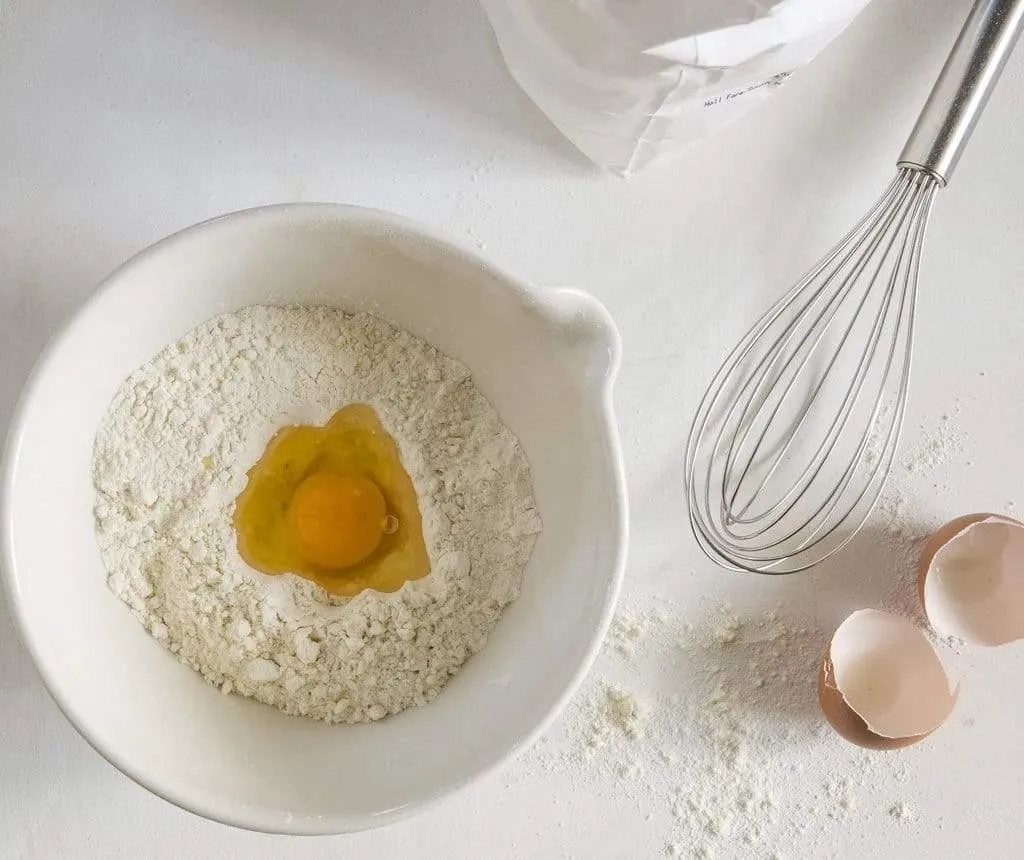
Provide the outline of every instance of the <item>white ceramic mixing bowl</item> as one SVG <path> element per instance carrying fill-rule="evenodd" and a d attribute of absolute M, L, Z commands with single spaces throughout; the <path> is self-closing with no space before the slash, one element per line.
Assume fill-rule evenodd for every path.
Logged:
<path fill-rule="evenodd" d="M 627 537 L 625 486 L 610 394 L 621 350 L 616 328 L 598 301 L 578 291 L 529 289 L 474 255 L 396 217 L 360 209 L 326 205 L 288 205 L 233 214 L 183 231 L 142 252 L 113 274 L 47 349 L 30 378 L 11 427 L 2 471 L 2 562 L 9 598 L 25 643 L 56 702 L 89 743 L 126 774 L 169 801 L 207 817 L 251 829 L 307 834 L 353 831 L 391 822 L 438 801 L 526 748 L 548 725 L 582 680 L 606 631 L 622 575 Z M 91 459 L 94 432 L 117 387 L 131 371 L 210 316 L 254 303 L 318 303 L 373 310 L 465 362 L 506 423 L 519 435 L 532 465 L 537 503 L 545 525 L 529 566 L 520 598 L 508 608 L 483 651 L 472 658 L 433 703 L 371 725 L 333 726 L 285 715 L 270 707 L 219 693 L 150 638 L 127 608 L 108 591 L 93 529 Z"/>

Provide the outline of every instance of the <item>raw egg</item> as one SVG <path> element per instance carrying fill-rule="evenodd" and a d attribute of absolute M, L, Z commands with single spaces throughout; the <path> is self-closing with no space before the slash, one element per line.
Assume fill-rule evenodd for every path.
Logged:
<path fill-rule="evenodd" d="M 940 658 L 923 632 L 905 618 L 873 609 L 855 611 L 836 630 L 821 665 L 818 688 L 820 705 L 825 716 L 840 735 L 859 746 L 876 749 L 895 749 L 915 743 L 928 736 L 947 719 L 956 701 L 957 691 L 951 686 Z"/>
<path fill-rule="evenodd" d="M 247 485 L 236 501 L 234 519 L 239 555 L 252 567 L 266 574 L 294 573 L 314 581 L 333 594 L 351 596 L 367 589 L 390 593 L 430 572 L 430 563 L 422 532 L 422 523 L 413 482 L 402 465 L 396 442 L 384 429 L 375 411 L 366 404 L 349 404 L 338 411 L 324 426 L 299 425 L 282 428 L 272 437 L 259 461 L 247 472 Z"/>
<path fill-rule="evenodd" d="M 999 515 L 980 513 L 963 516 L 950 522 L 937 531 L 924 547 L 918 566 L 919 593 L 930 624 L 939 634 L 956 636 L 971 644 L 986 646 L 999 646 L 1024 638 L 1024 523 Z"/>

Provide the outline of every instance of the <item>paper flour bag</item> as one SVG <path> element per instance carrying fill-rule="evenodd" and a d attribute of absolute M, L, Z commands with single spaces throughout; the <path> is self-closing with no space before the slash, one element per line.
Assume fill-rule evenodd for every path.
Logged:
<path fill-rule="evenodd" d="M 681 153 L 688 143 L 715 130 L 765 98 L 847 26 L 869 0 L 482 0 L 508 67 L 519 84 L 557 126 L 581 150 L 597 164 L 626 174 Z"/>

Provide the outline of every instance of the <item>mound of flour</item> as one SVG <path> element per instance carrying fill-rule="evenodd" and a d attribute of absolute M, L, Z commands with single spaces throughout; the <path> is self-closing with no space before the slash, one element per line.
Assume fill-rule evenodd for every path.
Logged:
<path fill-rule="evenodd" d="M 97 534 L 111 590 L 131 608 L 151 635 L 223 692 L 249 696 L 290 713 L 348 724 L 377 719 L 432 700 L 468 657 L 481 649 L 504 607 L 516 597 L 541 523 L 535 508 L 529 464 L 518 441 L 478 389 L 465 366 L 404 331 L 370 315 L 349 315 L 335 309 L 259 306 L 211 319 L 132 374 L 120 388 L 98 430 L 94 451 Z M 367 591 L 353 598 L 332 597 L 313 583 L 292 575 L 268 577 L 248 568 L 237 553 L 232 522 L 233 502 L 245 485 L 245 474 L 281 425 L 323 422 L 348 402 L 370 403 L 396 441 L 418 495 L 433 572 L 391 595 Z"/>

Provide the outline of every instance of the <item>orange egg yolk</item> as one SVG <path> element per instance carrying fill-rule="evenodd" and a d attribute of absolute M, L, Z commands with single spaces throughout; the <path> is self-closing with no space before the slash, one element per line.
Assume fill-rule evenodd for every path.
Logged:
<path fill-rule="evenodd" d="M 333 595 L 354 596 L 369 588 L 383 593 L 398 591 L 406 582 L 424 577 L 431 571 L 415 487 L 402 464 L 397 442 L 388 434 L 375 411 L 368 404 L 354 403 L 342 407 L 323 426 L 297 425 L 284 426 L 272 437 L 258 461 L 248 470 L 246 486 L 236 500 L 233 520 L 240 557 L 252 568 L 270 576 L 291 573 L 311 580 Z"/>
<path fill-rule="evenodd" d="M 288 526 L 297 551 L 308 562 L 324 568 L 337 570 L 346 568 L 365 560 L 377 549 L 385 532 L 387 513 L 386 501 L 379 487 L 368 478 L 358 475 L 345 475 L 324 472 L 308 476 L 297 488 L 287 510 Z"/>

